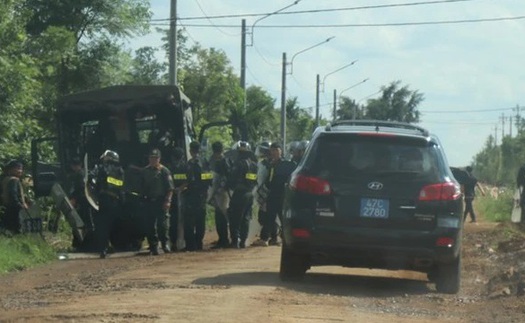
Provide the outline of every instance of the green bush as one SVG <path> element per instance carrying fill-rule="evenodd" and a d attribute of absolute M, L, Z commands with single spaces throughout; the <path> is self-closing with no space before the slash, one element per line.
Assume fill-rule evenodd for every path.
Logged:
<path fill-rule="evenodd" d="M 496 199 L 490 196 L 482 196 L 476 197 L 475 202 L 475 207 L 478 213 L 480 213 L 487 221 L 496 222 L 501 222 L 510 221 L 513 207 L 513 191 L 508 190 L 498 195 L 500 196 Z"/>

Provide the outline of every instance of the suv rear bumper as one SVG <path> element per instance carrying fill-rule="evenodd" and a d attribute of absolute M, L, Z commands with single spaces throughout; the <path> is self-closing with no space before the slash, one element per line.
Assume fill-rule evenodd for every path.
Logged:
<path fill-rule="evenodd" d="M 311 265 L 336 265 L 348 267 L 355 267 L 385 269 L 407 269 L 421 271 L 427 271 L 439 264 L 451 263 L 458 257 L 461 247 L 460 231 L 456 230 L 438 230 L 430 232 L 412 232 L 408 233 L 396 232 L 396 236 L 386 236 L 383 230 L 346 229 L 342 232 L 312 232 L 310 238 L 299 238 L 292 236 L 291 229 L 285 225 L 283 229 L 284 239 L 283 248 L 291 249 L 295 253 L 309 255 Z M 443 236 L 453 238 L 455 242 L 453 246 L 436 246 L 434 241 Z"/>

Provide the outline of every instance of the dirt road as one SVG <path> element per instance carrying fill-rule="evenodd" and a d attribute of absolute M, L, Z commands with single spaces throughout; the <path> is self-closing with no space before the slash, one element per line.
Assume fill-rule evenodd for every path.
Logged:
<path fill-rule="evenodd" d="M 411 272 L 393 272 L 373 270 L 361 270 L 333 267 L 318 267 L 308 271 L 304 281 L 299 283 L 282 283 L 278 277 L 280 247 L 251 247 L 241 250 L 230 249 L 187 253 L 176 253 L 158 256 L 124 254 L 103 260 L 96 258 L 59 261 L 39 268 L 0 276 L 0 322 L 251 322 L 525 322 L 525 296 L 517 296 L 520 292 L 520 256 L 525 248 L 524 241 L 505 241 L 507 227 L 481 223 L 479 225 L 467 224 L 464 240 L 464 263 L 462 289 L 458 295 L 440 295 L 422 274 Z"/>

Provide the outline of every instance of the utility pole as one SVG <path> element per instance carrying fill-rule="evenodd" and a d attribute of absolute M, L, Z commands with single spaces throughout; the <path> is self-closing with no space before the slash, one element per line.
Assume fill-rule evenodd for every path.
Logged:
<path fill-rule="evenodd" d="M 243 90 L 245 90 L 246 70 L 246 20 L 242 18 L 242 29 L 241 36 L 242 34 L 241 43 L 241 68 L 240 85 Z"/>
<path fill-rule="evenodd" d="M 497 140 L 498 128 L 498 124 L 496 124 L 495 129 L 495 146 L 497 146 Z"/>
<path fill-rule="evenodd" d="M 501 120 L 502 123 L 501 136 L 502 141 L 504 137 L 504 134 L 505 120 L 504 113 L 502 113 Z"/>
<path fill-rule="evenodd" d="M 177 11 L 177 0 L 171 0 L 170 15 L 170 25 L 169 48 L 169 85 L 177 85 L 177 47 L 176 43 L 177 33 L 177 17 L 176 19 Z"/>
<path fill-rule="evenodd" d="M 510 136 L 512 139 L 512 116 L 510 116 L 509 119 L 509 130 Z"/>
<path fill-rule="evenodd" d="M 333 119 L 335 122 L 336 118 L 336 112 L 337 106 L 336 108 L 337 96 L 337 91 L 338 90 L 334 89 L 333 94 Z"/>
<path fill-rule="evenodd" d="M 316 79 L 316 110 L 315 119 L 315 123 L 316 129 L 319 125 L 319 96 L 320 80 L 320 76 L 321 75 L 317 74 Z"/>
<path fill-rule="evenodd" d="M 286 85 L 287 63 L 286 52 L 283 52 L 282 59 L 282 77 L 281 100 L 281 125 L 280 129 L 281 133 L 282 146 L 283 156 L 286 151 Z"/>

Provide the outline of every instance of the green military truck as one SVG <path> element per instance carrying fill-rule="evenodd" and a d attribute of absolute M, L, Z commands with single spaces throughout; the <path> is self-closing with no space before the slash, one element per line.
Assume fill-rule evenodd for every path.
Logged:
<path fill-rule="evenodd" d="M 81 158 L 86 173 L 98 162 L 103 152 L 107 149 L 113 150 L 119 153 L 121 162 L 126 172 L 126 190 L 133 193 L 140 173 L 139 169 L 147 164 L 147 152 L 153 148 L 158 148 L 165 153 L 172 147 L 181 147 L 189 159 L 189 143 L 197 138 L 193 123 L 191 100 L 176 86 L 160 86 L 124 85 L 92 90 L 65 96 L 58 103 L 55 116 L 58 137 L 34 139 L 32 145 L 32 170 L 34 185 L 34 192 L 37 197 L 51 195 L 71 226 L 76 240 L 81 242 L 81 249 L 89 249 L 93 228 L 85 217 L 79 216 L 68 200 L 67 176 L 71 160 Z M 121 215 L 120 222 L 111 238 L 114 247 L 126 249 L 142 241 L 140 234 L 140 224 L 134 223 L 133 213 L 138 210 L 132 207 Z M 97 212 L 96 200 L 90 196 L 88 184 L 86 187 L 91 207 L 90 212 Z"/>

